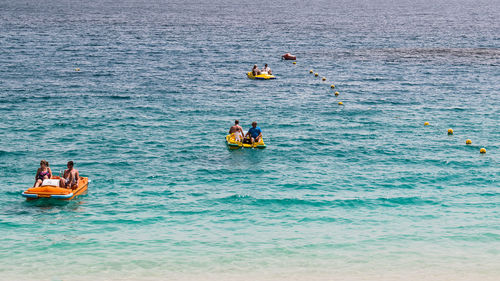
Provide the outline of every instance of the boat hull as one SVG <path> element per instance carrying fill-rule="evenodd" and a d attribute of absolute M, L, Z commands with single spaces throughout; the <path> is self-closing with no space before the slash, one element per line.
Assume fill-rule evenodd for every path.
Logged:
<path fill-rule="evenodd" d="M 63 188 L 56 186 L 48 185 L 50 186 L 43 186 L 34 188 L 30 188 L 23 192 L 22 191 L 22 196 L 28 200 L 47 199 L 67 200 L 71 200 L 79 196 L 87 193 L 88 185 L 89 181 L 88 177 L 79 177 L 78 185 L 75 189 Z M 59 179 L 59 177 L 52 177 L 52 179 Z"/>
<path fill-rule="evenodd" d="M 258 143 L 250 144 L 241 142 L 234 139 L 234 135 L 232 134 L 228 134 L 225 139 L 226 141 L 226 145 L 227 145 L 229 149 L 251 148 L 255 148 L 262 149 L 266 148 L 266 144 L 264 142 L 262 137 Z"/>
<path fill-rule="evenodd" d="M 273 75 L 267 74 L 262 74 L 255 76 L 254 76 L 252 72 L 248 72 L 247 75 L 248 78 L 254 80 L 272 80 L 277 78 Z"/>

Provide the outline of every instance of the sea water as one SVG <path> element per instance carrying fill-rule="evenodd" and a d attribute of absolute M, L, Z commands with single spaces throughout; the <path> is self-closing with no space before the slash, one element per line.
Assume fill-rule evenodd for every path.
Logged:
<path fill-rule="evenodd" d="M 0 280 L 500 280 L 500 170 L 498 153 L 500 148 L 500 17 L 498 0 L 336 1 L 87 1 L 56 0 L 52 1 L 0 1 Z M 71 159 L 81 174 L 91 179 L 87 195 L 70 202 L 27 202 L 20 192 L 33 185 L 36 169 L 43 158 L 57 175 Z M 254 120 L 262 128 L 267 149 L 228 150 L 223 139 L 236 118 L 246 131 Z M 278 79 L 271 81 L 254 81 L 245 76 L 255 63 L 261 68 L 267 62 Z M 297 65 L 279 58 L 287 51 L 297 56 Z"/>

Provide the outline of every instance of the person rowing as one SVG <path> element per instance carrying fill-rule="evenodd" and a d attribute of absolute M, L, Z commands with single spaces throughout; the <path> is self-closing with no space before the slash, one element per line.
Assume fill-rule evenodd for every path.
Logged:
<path fill-rule="evenodd" d="M 272 71 L 268 66 L 268 64 L 265 64 L 264 68 L 261 70 L 261 73 L 272 75 Z"/>
<path fill-rule="evenodd" d="M 72 160 L 67 163 L 67 169 L 64 171 L 63 176 L 60 180 L 60 187 L 74 189 L 78 187 L 79 174 L 78 170 L 74 168 L 74 164 Z"/>
<path fill-rule="evenodd" d="M 257 122 L 253 121 L 255 122 L 252 122 L 252 127 L 250 128 L 245 136 L 245 138 L 250 137 L 252 146 L 256 142 L 258 143 L 262 137 L 262 131 L 260 127 L 257 127 Z"/>

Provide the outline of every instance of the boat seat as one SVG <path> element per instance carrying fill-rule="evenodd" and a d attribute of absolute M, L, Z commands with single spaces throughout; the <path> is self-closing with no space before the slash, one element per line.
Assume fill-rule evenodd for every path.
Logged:
<path fill-rule="evenodd" d="M 44 179 L 41 186 L 55 186 L 59 187 L 59 179 Z"/>

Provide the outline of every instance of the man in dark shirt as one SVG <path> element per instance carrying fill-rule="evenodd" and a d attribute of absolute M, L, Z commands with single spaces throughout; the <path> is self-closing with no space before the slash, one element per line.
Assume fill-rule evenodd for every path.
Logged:
<path fill-rule="evenodd" d="M 252 144 L 256 143 L 254 142 L 259 142 L 262 137 L 262 131 L 260 127 L 257 127 L 257 122 L 254 121 L 252 124 L 252 127 L 250 128 L 245 136 L 245 137 L 250 136 Z"/>

